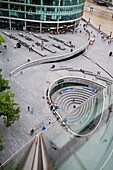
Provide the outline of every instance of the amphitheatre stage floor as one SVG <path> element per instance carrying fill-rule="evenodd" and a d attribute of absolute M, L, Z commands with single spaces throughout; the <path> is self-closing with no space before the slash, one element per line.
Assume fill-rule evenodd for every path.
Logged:
<path fill-rule="evenodd" d="M 56 160 L 58 168 L 61 170 L 72 170 L 75 166 L 74 161 L 76 164 L 77 170 L 89 170 L 97 164 L 98 166 L 98 160 L 101 160 L 102 154 L 104 154 L 108 145 L 107 146 L 106 137 L 108 141 L 111 136 L 113 130 L 113 126 L 110 124 L 110 133 L 106 134 L 106 125 L 104 125 L 104 117 L 102 121 L 103 127 L 95 131 L 94 134 L 88 137 L 79 138 L 75 137 L 64 130 L 56 120 L 55 116 L 51 112 L 46 99 L 46 91 L 54 81 L 63 77 L 72 76 L 89 79 L 92 81 L 96 81 L 104 86 L 107 84 L 103 81 L 94 79 L 91 75 L 83 74 L 82 72 L 70 71 L 66 69 L 61 69 L 69 67 L 78 70 L 83 69 L 83 70 L 91 72 L 96 75 L 99 71 L 101 76 L 113 80 L 113 57 L 109 57 L 109 52 L 112 51 L 113 53 L 113 41 L 109 44 L 107 39 L 101 39 L 102 35 L 96 30 L 89 25 L 88 24 L 87 28 L 90 33 L 91 39 L 94 38 L 95 40 L 94 44 L 89 46 L 85 51 L 85 52 L 69 60 L 65 60 L 65 61 L 40 64 L 23 69 L 22 72 L 18 71 L 10 76 L 10 74 L 13 70 L 22 65 L 27 63 L 29 58 L 31 63 L 31 61 L 44 58 L 44 57 L 34 52 L 23 46 L 21 48 L 15 49 L 14 46 L 16 44 L 16 40 L 11 39 L 2 33 L 3 31 L 12 34 L 27 43 L 31 46 L 37 41 L 41 44 L 41 40 L 28 33 L 20 32 L 26 35 L 33 39 L 35 41 L 29 41 L 22 37 L 18 35 L 19 31 L 0 30 L 0 34 L 4 37 L 6 41 L 7 49 L 4 49 L 4 47 L 0 47 L 0 51 L 3 51 L 0 54 L 0 66 L 3 70 L 3 77 L 9 79 L 11 88 L 15 94 L 15 100 L 20 106 L 21 111 L 20 116 L 20 120 L 16 122 L 8 129 L 2 124 L 0 119 L 1 126 L 1 130 L 4 136 L 5 147 L 2 152 L 0 150 L 0 162 L 2 163 L 5 161 L 17 151 L 24 146 L 27 142 L 33 138 L 29 133 L 32 128 L 36 129 L 36 134 L 42 132 L 42 125 L 47 125 L 49 128 L 44 132 L 45 138 L 47 137 L 56 144 L 59 149 L 56 151 L 52 149 L 48 145 L 48 151 L 50 155 Z M 78 28 L 77 33 L 71 33 L 58 35 L 44 34 L 37 33 L 37 35 L 49 40 L 49 42 L 44 42 L 44 46 L 48 47 L 52 50 L 57 52 L 56 53 L 52 53 L 44 49 L 42 52 L 40 45 L 36 47 L 36 50 L 46 55 L 46 58 L 51 57 L 55 57 L 59 55 L 63 55 L 66 53 L 71 53 L 71 49 L 75 50 L 87 43 L 88 37 L 83 30 L 83 26 L 84 22 L 81 20 L 81 26 Z M 48 37 L 49 36 L 56 37 L 63 40 L 66 42 L 72 41 L 71 42 L 75 47 L 71 48 Z M 53 46 L 53 43 L 63 47 L 66 50 L 62 50 Z M 26 110 L 29 105 L 33 110 L 33 114 L 32 114 Z M 52 71 L 51 67 L 54 63 L 56 71 Z M 91 149 L 95 147 L 95 152 Z M 109 112 L 106 108 L 106 114 Z M 66 152 L 68 148 L 68 153 Z M 82 30 L 82 33 L 79 31 Z"/>

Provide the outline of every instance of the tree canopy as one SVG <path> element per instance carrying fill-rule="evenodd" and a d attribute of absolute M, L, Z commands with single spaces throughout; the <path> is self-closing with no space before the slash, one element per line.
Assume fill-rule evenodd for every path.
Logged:
<path fill-rule="evenodd" d="M 14 121 L 19 120 L 19 114 L 20 110 L 18 106 L 19 105 L 15 103 L 14 100 L 14 94 L 15 93 L 11 92 L 11 90 L 7 90 L 7 91 L 1 93 L 0 96 L 0 116 L 4 116 L 3 117 L 4 122 L 7 127 L 12 126 L 10 125 L 14 123 Z"/>
<path fill-rule="evenodd" d="M 2 116 L 3 121 L 6 127 L 8 127 L 12 125 L 15 121 L 19 120 L 20 116 L 20 108 L 16 102 L 15 104 L 14 98 L 14 94 L 11 90 L 8 84 L 9 82 L 9 81 L 3 78 L 2 75 L 2 69 L 0 69 L 0 117 Z M 0 150 L 3 149 L 3 145 L 2 141 L 3 141 L 1 132 L 0 134 Z"/>
<path fill-rule="evenodd" d="M 5 91 L 5 90 L 10 88 L 8 84 L 9 82 L 9 81 L 2 78 L 2 69 L 0 67 L 0 92 Z"/>
<path fill-rule="evenodd" d="M 8 88 L 10 88 L 8 84 L 9 81 L 2 78 L 2 69 L 0 69 L 0 116 L 4 116 L 3 117 L 4 122 L 7 127 L 14 123 L 14 121 L 19 119 L 19 115 L 20 109 L 17 103 L 14 102 L 14 93 Z"/>
<path fill-rule="evenodd" d="M 0 149 L 1 151 L 4 147 L 3 142 L 3 137 L 1 133 L 0 134 Z"/>
<path fill-rule="evenodd" d="M 0 35 L 0 44 L 1 46 L 3 42 L 5 42 L 4 38 Z"/>

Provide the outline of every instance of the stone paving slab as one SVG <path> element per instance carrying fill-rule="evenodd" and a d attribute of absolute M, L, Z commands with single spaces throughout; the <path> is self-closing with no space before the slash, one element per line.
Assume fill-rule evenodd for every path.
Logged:
<path fill-rule="evenodd" d="M 15 41 L 5 36 L 2 36 L 6 39 L 6 43 L 8 46 L 7 51 L 1 47 L 0 48 L 3 52 L 0 56 L 0 65 L 3 69 L 3 77 L 10 79 L 10 84 L 15 95 L 15 101 L 19 103 L 21 110 L 21 114 L 20 112 L 21 117 L 19 121 L 14 123 L 8 130 L 2 124 L 1 129 L 4 135 L 4 142 L 6 146 L 2 153 L 0 150 L 0 162 L 4 162 L 6 160 L 20 148 L 29 140 L 32 138 L 29 134 L 29 131 L 33 128 L 37 127 L 42 121 L 44 124 L 49 125 L 49 119 L 51 119 L 51 123 L 56 121 L 55 117 L 51 113 L 46 101 L 46 99 L 43 99 L 42 96 L 45 96 L 47 88 L 49 87 L 52 82 L 61 77 L 73 75 L 74 76 L 78 76 L 83 74 L 81 73 L 77 73 L 66 70 L 61 70 L 53 72 L 50 69 L 52 64 L 50 63 L 31 67 L 23 70 L 23 74 L 17 73 L 10 77 L 9 78 L 9 73 L 14 69 L 22 64 L 26 63 L 28 58 L 31 60 L 34 60 L 40 58 L 40 56 L 33 52 L 29 52 L 29 50 L 23 46 L 19 49 L 14 49 Z M 113 50 L 113 43 L 110 44 L 109 45 L 107 39 L 104 43 L 102 39 L 100 33 L 95 39 L 94 45 L 90 46 L 89 47 L 84 54 L 90 58 L 88 59 L 82 55 L 67 61 L 56 63 L 55 64 L 56 67 L 65 66 L 69 66 L 77 69 L 81 69 L 93 71 L 96 75 L 97 71 L 101 71 L 101 75 L 110 78 L 108 74 L 95 63 L 97 63 L 111 74 L 113 73 L 113 58 L 108 56 L 109 52 Z M 67 40 L 71 39 L 75 44 L 76 47 L 78 42 L 78 38 L 76 41 L 76 34 L 72 34 L 68 33 L 70 34 L 56 36 Z M 28 105 L 33 108 L 34 114 L 29 113 L 27 110 Z M 94 34 L 98 33 L 89 26 L 88 25 L 88 30 L 93 30 Z M 86 37 L 83 42 L 82 35 L 79 42 L 85 43 Z M 59 55 L 61 51 L 57 49 L 57 55 Z M 44 36 L 45 38 L 49 35 L 45 34 L 41 36 Z M 41 132 L 41 128 L 37 131 L 37 132 Z M 0 34 L 1 32 L 4 30 L 0 30 Z M 49 44 L 52 41 L 50 40 Z M 6 59 L 9 58 L 9 61 Z M 17 35 L 17 33 L 14 34 Z M 93 33 L 92 36 L 93 38 Z"/>

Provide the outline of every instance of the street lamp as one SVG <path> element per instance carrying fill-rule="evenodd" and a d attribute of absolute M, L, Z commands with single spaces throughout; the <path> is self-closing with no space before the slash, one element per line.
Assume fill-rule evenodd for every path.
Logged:
<path fill-rule="evenodd" d="M 88 23 L 90 23 L 90 19 L 91 21 L 90 17 Z"/>
<path fill-rule="evenodd" d="M 109 37 L 111 37 L 112 33 L 112 32 L 111 30 Z"/>
<path fill-rule="evenodd" d="M 99 29 L 98 27 L 99 31 L 101 27 L 101 24 L 99 24 Z"/>

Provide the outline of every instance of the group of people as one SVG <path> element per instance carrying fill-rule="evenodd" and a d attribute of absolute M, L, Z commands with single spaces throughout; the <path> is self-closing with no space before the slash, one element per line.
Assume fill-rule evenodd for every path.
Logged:
<path fill-rule="evenodd" d="M 64 28 L 62 29 L 57 30 L 59 31 L 55 30 L 50 30 L 50 34 L 65 34 L 69 32 L 73 32 L 72 33 L 74 32 L 74 28 L 69 28 L 71 29 L 67 28 Z"/>
<path fill-rule="evenodd" d="M 53 112 L 53 113 L 58 121 L 60 120 L 60 118 L 57 113 L 57 109 L 59 109 L 59 106 L 56 105 L 56 103 L 52 103 L 48 97 L 47 95 L 47 103 L 49 104 L 51 112 L 52 110 Z"/>
<path fill-rule="evenodd" d="M 64 26 L 61 30 L 60 28 L 57 32 L 57 28 L 52 30 L 52 29 L 47 28 L 46 30 L 46 28 L 44 29 L 43 27 L 41 33 L 45 33 L 56 34 L 66 34 L 68 32 L 74 32 L 74 26 L 71 28 L 66 27 L 68 26 Z M 25 31 L 30 34 L 33 32 L 38 33 L 40 32 L 40 29 L 34 29 L 31 28 L 31 29 Z"/>

